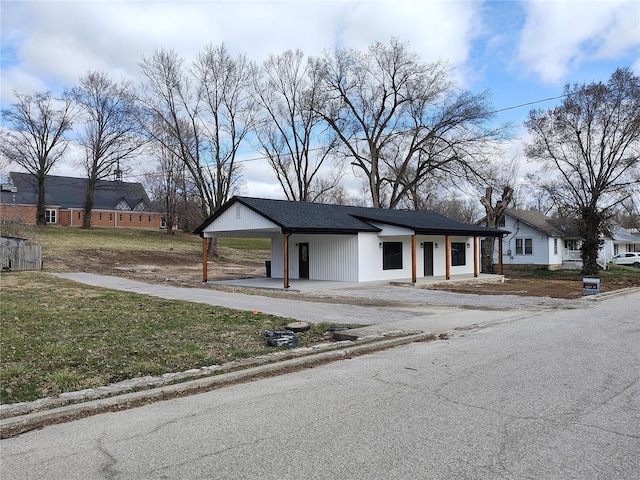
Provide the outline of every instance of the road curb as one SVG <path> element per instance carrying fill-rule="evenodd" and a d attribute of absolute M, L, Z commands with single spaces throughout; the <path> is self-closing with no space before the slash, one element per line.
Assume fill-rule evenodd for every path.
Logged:
<path fill-rule="evenodd" d="M 267 377 L 272 375 L 310 368 L 335 361 L 417 342 L 448 338 L 448 334 L 414 333 L 393 338 L 365 339 L 361 344 L 344 348 L 340 348 L 235 371 L 139 391 L 62 406 L 4 418 L 0 420 L 0 438 L 6 438 L 49 425 L 65 422 L 101 413 L 128 409 L 157 401 L 166 400 L 190 394 L 201 393 L 217 388 Z"/>

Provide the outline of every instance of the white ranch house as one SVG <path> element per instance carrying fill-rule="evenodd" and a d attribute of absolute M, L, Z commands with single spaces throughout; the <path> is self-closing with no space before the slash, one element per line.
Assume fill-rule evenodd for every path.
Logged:
<path fill-rule="evenodd" d="M 502 238 L 502 265 L 525 265 L 553 269 L 575 269 L 582 268 L 581 251 L 581 240 L 574 228 L 561 225 L 553 219 L 539 212 L 514 209 L 506 209 L 503 221 L 500 226 L 510 232 Z M 640 251 L 640 237 L 621 228 L 616 226 L 611 237 L 606 237 L 604 244 L 599 253 L 599 262 L 604 268 L 614 255 L 627 252 Z M 494 262 L 498 261 L 497 252 L 494 256 Z"/>
<path fill-rule="evenodd" d="M 248 238 L 259 237 L 271 239 L 271 276 L 283 279 L 283 288 L 289 288 L 289 279 L 302 279 L 353 282 L 409 280 L 416 282 L 417 277 L 442 276 L 447 279 L 457 275 L 478 275 L 480 262 L 480 238 L 493 236 L 500 237 L 509 232 L 459 222 L 435 213 L 320 204 L 244 197 L 234 197 L 193 232 L 203 237 L 203 281 L 207 281 L 206 243 L 209 238 L 220 237 Z"/>

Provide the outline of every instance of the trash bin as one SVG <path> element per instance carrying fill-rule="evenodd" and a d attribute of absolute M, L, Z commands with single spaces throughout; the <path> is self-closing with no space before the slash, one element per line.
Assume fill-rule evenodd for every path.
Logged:
<path fill-rule="evenodd" d="M 266 262 L 265 260 L 266 276 L 267 277 L 271 277 L 271 262 L 272 261 L 268 260 Z"/>
<path fill-rule="evenodd" d="M 600 278 L 583 278 L 583 294 L 600 294 Z"/>

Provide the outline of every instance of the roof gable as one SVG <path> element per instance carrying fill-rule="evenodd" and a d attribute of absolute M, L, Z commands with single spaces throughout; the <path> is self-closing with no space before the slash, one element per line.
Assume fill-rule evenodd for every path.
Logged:
<path fill-rule="evenodd" d="M 261 214 L 249 208 L 241 203 L 237 202 L 230 208 L 227 208 L 218 215 L 215 221 L 204 228 L 204 231 L 214 231 L 219 233 L 243 231 L 244 233 L 251 232 L 252 235 L 261 232 L 270 232 L 275 233 L 280 232 L 281 228 Z"/>

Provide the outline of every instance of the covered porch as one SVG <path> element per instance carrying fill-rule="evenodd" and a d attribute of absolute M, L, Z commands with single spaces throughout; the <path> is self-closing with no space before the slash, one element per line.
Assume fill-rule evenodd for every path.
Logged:
<path fill-rule="evenodd" d="M 269 238 L 273 244 L 280 237 L 282 244 L 282 260 L 270 264 L 271 272 L 276 274 L 258 278 L 212 282 L 216 284 L 223 284 L 234 286 L 253 284 L 250 288 L 289 289 L 302 291 L 332 284 L 338 288 L 351 285 L 366 284 L 404 283 L 421 284 L 448 281 L 452 280 L 451 235 L 444 235 L 444 275 L 418 275 L 418 249 L 424 249 L 423 243 L 417 241 L 417 236 L 414 232 L 410 237 L 410 257 L 411 277 L 398 279 L 356 282 L 349 282 L 303 278 L 292 278 L 290 274 L 290 259 L 291 249 L 289 244 L 291 233 L 278 233 L 271 231 L 258 232 L 254 231 L 237 231 L 230 234 L 202 235 L 202 279 L 203 283 L 208 283 L 208 243 L 211 238 L 228 236 L 236 238 Z M 472 245 L 466 244 L 472 251 L 471 260 L 473 267 L 473 274 L 458 274 L 453 277 L 457 280 L 491 277 L 496 275 L 480 274 L 479 237 L 474 236 Z M 498 256 L 498 276 L 503 275 L 502 252 Z M 498 242 L 498 248 L 500 251 L 502 242 Z M 297 250 L 295 254 L 297 262 Z"/>

